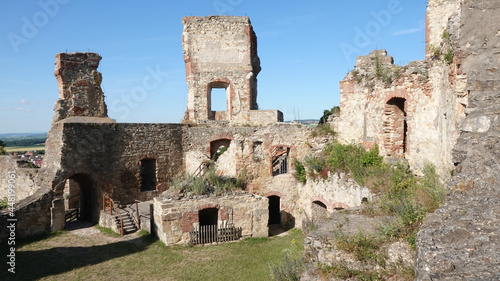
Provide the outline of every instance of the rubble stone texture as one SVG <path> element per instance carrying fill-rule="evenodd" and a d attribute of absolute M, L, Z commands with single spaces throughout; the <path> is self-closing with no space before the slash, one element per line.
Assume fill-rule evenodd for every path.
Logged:
<path fill-rule="evenodd" d="M 458 49 L 454 55 L 461 65 L 459 69 L 467 78 L 465 89 L 468 93 L 468 104 L 465 112 L 467 116 L 462 124 L 460 136 L 453 152 L 453 160 L 456 164 L 455 174 L 449 185 L 451 194 L 447 197 L 444 205 L 426 219 L 417 237 L 417 257 L 416 266 L 417 280 L 500 280 L 500 153 L 500 108 L 499 101 L 500 80 L 498 73 L 500 66 L 500 24 L 497 19 L 500 9 L 499 1 L 491 0 L 466 0 L 458 2 L 461 4 L 454 17 L 448 17 L 453 24 L 453 18 L 459 18 Z"/>
<path fill-rule="evenodd" d="M 237 194 L 214 197 L 200 196 L 200 198 L 184 199 L 175 199 L 158 197 L 154 199 L 154 211 L 155 233 L 159 238 L 163 242 L 167 245 L 178 244 L 189 244 L 189 233 L 193 227 L 197 228 L 199 225 L 199 211 L 209 208 L 216 208 L 218 213 L 218 225 L 221 226 L 233 225 L 241 230 L 242 238 L 249 237 L 268 237 L 268 199 L 263 197 L 250 194 Z"/>
<path fill-rule="evenodd" d="M 459 111 L 459 102 L 453 92 L 455 88 L 455 77 L 449 66 L 440 62 L 435 62 L 428 60 L 414 61 L 403 67 L 393 64 L 393 58 L 384 50 L 377 50 L 366 56 L 357 57 L 355 68 L 340 83 L 341 93 L 340 108 L 341 112 L 340 117 L 334 119 L 334 127 L 339 131 L 339 139 L 344 142 L 364 143 L 365 148 L 370 148 L 377 144 L 381 154 L 388 159 L 406 159 L 414 172 L 419 173 L 427 162 L 433 164 L 442 176 L 449 179 L 449 172 L 453 167 L 451 149 L 454 145 L 458 136 L 457 125 L 464 116 Z M 448 75 L 452 75 L 451 82 Z"/>
<path fill-rule="evenodd" d="M 61 53 L 56 55 L 56 68 L 54 74 L 56 76 L 59 88 L 59 98 L 55 106 L 54 122 L 70 117 L 76 116 L 95 117 L 107 117 L 107 108 L 104 102 L 104 95 L 101 88 L 102 75 L 97 70 L 101 58 L 98 54 L 92 53 Z"/>

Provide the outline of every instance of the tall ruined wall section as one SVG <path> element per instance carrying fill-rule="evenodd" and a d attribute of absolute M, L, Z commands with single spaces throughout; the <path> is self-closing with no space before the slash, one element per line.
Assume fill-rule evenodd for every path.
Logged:
<path fill-rule="evenodd" d="M 184 28 L 182 38 L 182 43 L 186 68 L 186 79 L 188 86 L 188 102 L 184 122 L 205 123 L 209 120 L 227 121 L 234 124 L 257 124 L 266 125 L 284 119 L 279 111 L 258 111 L 257 96 L 257 76 L 261 69 L 260 60 L 257 54 L 257 39 L 248 17 L 220 16 L 212 16 L 210 17 L 184 17 L 183 22 Z M 212 91 L 215 87 L 225 89 L 226 95 L 226 110 L 214 111 L 211 104 L 212 100 Z"/>
<path fill-rule="evenodd" d="M 101 58 L 98 54 L 92 53 L 61 53 L 56 55 L 56 68 L 54 74 L 57 79 L 59 90 L 59 98 L 55 106 L 54 122 L 70 117 L 80 116 L 95 117 L 107 117 L 107 108 L 104 102 L 104 95 L 101 88 L 102 75 L 97 70 Z"/>
<path fill-rule="evenodd" d="M 456 164 L 455 175 L 449 184 L 450 194 L 443 205 L 433 214 L 427 217 L 417 237 L 417 257 L 416 266 L 417 280 L 500 280 L 500 194 L 500 116 L 499 96 L 500 82 L 498 72 L 500 68 L 500 24 L 497 19 L 500 11 L 500 2 L 493 0 L 463 0 L 459 11 L 459 25 L 458 48 L 455 54 L 455 61 L 459 63 L 458 73 L 467 78 L 464 89 L 468 94 L 468 102 L 465 111 L 466 117 L 460 127 L 460 135 L 453 151 L 453 160 Z"/>

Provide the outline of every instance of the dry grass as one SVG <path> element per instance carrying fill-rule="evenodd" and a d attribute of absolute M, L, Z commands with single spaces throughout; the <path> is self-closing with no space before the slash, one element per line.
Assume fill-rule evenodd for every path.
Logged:
<path fill-rule="evenodd" d="M 167 247 L 150 235 L 142 236 L 133 234 L 125 237 L 111 237 L 97 231 L 87 236 L 78 236 L 71 232 L 64 232 L 43 236 L 33 239 L 23 241 L 22 245 L 17 245 L 16 260 L 16 272 L 15 276 L 2 269 L 0 273 L 0 280 L 188 280 L 271 280 L 269 265 L 283 262 L 286 252 L 290 258 L 290 252 L 295 259 L 302 255 L 302 243 L 295 242 L 304 240 L 302 234 L 299 230 L 291 230 L 288 235 L 282 237 L 260 238 L 250 238 L 239 242 L 223 244 L 215 246 L 177 246 Z M 0 249 L 2 253 L 7 253 L 5 242 Z"/>

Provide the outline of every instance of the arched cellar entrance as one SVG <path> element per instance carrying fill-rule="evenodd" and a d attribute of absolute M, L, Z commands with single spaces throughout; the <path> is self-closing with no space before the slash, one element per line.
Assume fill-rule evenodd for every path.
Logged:
<path fill-rule="evenodd" d="M 218 209 L 216 208 L 207 208 L 205 209 L 199 210 L 199 222 L 200 226 L 213 225 L 217 225 L 218 223 Z"/>
<path fill-rule="evenodd" d="M 231 141 L 230 139 L 220 139 L 210 142 L 210 156 L 213 161 L 217 161 L 218 157 L 221 155 L 229 148 Z"/>
<path fill-rule="evenodd" d="M 312 217 L 313 219 L 318 218 L 326 218 L 328 215 L 327 207 L 323 202 L 319 201 L 313 201 L 312 204 Z"/>
<path fill-rule="evenodd" d="M 407 135 L 408 131 L 405 107 L 405 98 L 391 98 L 385 106 L 383 122 L 384 142 L 384 148 L 388 157 L 404 158 L 407 150 Z"/>
<path fill-rule="evenodd" d="M 66 222 L 75 220 L 86 221 L 94 223 L 97 223 L 98 219 L 98 210 L 99 210 L 95 188 L 94 183 L 87 174 L 77 174 L 68 178 L 66 181 L 63 198 L 64 197 L 66 213 Z"/>
<path fill-rule="evenodd" d="M 268 197 L 269 201 L 269 218 L 268 225 L 282 224 L 281 223 L 281 214 L 280 197 L 275 195 L 273 195 Z"/>

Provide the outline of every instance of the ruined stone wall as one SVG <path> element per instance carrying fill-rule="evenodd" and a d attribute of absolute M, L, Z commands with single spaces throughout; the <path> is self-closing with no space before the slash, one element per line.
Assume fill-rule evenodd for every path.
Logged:
<path fill-rule="evenodd" d="M 298 192 L 297 182 L 292 175 L 293 171 L 292 158 L 303 158 L 312 148 L 308 144 L 309 139 L 312 143 L 311 130 L 306 125 L 278 123 L 265 127 L 192 127 L 187 130 L 185 146 L 186 172 L 193 174 L 202 162 L 210 159 L 210 143 L 222 139 L 231 140 L 228 150 L 221 155 L 216 162 L 218 173 L 225 176 L 235 177 L 244 172 L 248 181 L 247 190 L 264 196 L 277 195 L 281 198 L 282 223 L 294 225 L 295 220 L 302 217 L 302 208 L 298 206 L 299 196 L 308 196 Z M 272 171 L 272 152 L 275 147 L 289 147 L 288 162 L 288 172 L 274 177 Z"/>
<path fill-rule="evenodd" d="M 455 175 L 449 183 L 450 195 L 446 198 L 445 203 L 424 221 L 417 238 L 416 280 L 500 280 L 500 258 L 498 249 L 500 248 L 499 226 L 500 202 L 499 192 L 500 180 L 500 120 L 499 116 L 500 84 L 498 73 L 500 66 L 500 25 L 497 19 L 500 8 L 499 2 L 492 0 L 463 0 L 459 11 L 458 48 L 454 55 L 458 74 L 466 78 L 464 89 L 468 96 L 465 111 L 466 116 L 460 127 L 460 135 L 453 151 L 453 160 L 456 164 Z"/>
<path fill-rule="evenodd" d="M 17 162 L 19 160 L 11 156 L 6 156 L 2 155 L 0 158 L 0 198 L 4 198 L 8 196 L 8 189 L 9 173 L 13 172 L 15 175 L 15 185 L 15 197 L 16 203 L 23 199 L 35 193 L 39 186 L 37 183 L 38 179 L 38 175 L 39 169 L 31 168 L 19 168 Z"/>
<path fill-rule="evenodd" d="M 310 218 L 313 217 L 312 208 L 312 203 L 315 201 L 319 201 L 326 205 L 328 213 L 329 215 L 336 209 L 346 209 L 361 206 L 365 200 L 365 202 L 373 202 L 373 196 L 368 188 L 360 185 L 347 175 L 343 173 L 338 172 L 330 175 L 325 179 L 308 179 L 304 185 L 299 184 L 298 187 L 299 193 L 308 196 L 301 196 L 300 201 L 301 207 Z"/>
<path fill-rule="evenodd" d="M 392 57 L 388 56 L 385 50 L 371 52 L 371 55 L 358 57 L 355 69 L 348 74 L 341 82 L 341 116 L 335 120 L 339 133 L 339 139 L 344 142 L 362 143 L 367 149 L 378 144 L 381 155 L 389 159 L 406 159 L 414 172 L 419 173 L 427 162 L 433 164 L 444 178 L 449 177 L 449 173 L 453 168 L 451 157 L 451 150 L 454 145 L 458 135 L 456 127 L 463 116 L 460 112 L 460 102 L 454 92 L 456 85 L 456 77 L 452 67 L 442 60 L 436 60 L 414 61 L 405 66 L 401 67 L 394 65 Z"/>
<path fill-rule="evenodd" d="M 220 16 L 211 16 L 209 17 L 184 17 L 183 22 L 184 28 L 182 38 L 182 43 L 184 54 L 184 60 L 186 64 L 186 79 L 188 86 L 188 103 L 184 121 L 197 123 L 209 120 L 222 120 L 237 124 L 268 124 L 278 121 L 282 121 L 282 116 L 276 111 L 259 113 L 257 102 L 257 76 L 260 71 L 260 61 L 257 55 L 257 39 L 248 17 Z M 212 88 L 224 88 L 226 92 L 226 98 L 227 106 L 225 111 L 213 111 L 211 105 L 211 96 Z M 256 111 L 251 115 L 249 111 Z"/>
<path fill-rule="evenodd" d="M 104 95 L 100 86 L 102 79 L 101 73 L 97 71 L 101 58 L 98 54 L 92 53 L 60 53 L 56 55 L 56 68 L 54 74 L 57 79 L 59 90 L 59 98 L 55 106 L 54 122 L 70 117 L 78 116 L 97 117 L 107 117 L 107 108 L 104 101 Z"/>
<path fill-rule="evenodd" d="M 167 245 L 178 244 L 189 244 L 189 232 L 194 227 L 199 227 L 199 211 L 208 208 L 218 208 L 218 225 L 224 225 L 232 224 L 237 228 L 241 228 L 242 237 L 268 237 L 268 202 L 267 198 L 251 194 L 241 194 L 222 196 L 199 196 L 195 198 L 176 199 L 157 197 L 154 200 L 154 219 L 156 235 Z"/>
<path fill-rule="evenodd" d="M 35 193 L 23 199 L 15 205 L 14 217 L 11 217 L 9 213 L 4 210 L 0 211 L 0 241 L 3 241 L 9 237 L 10 233 L 7 227 L 10 223 L 8 219 L 16 218 L 15 227 L 16 239 L 27 237 L 49 232 L 51 231 L 51 218 L 50 209 L 52 205 L 52 190 L 45 188 L 38 188 Z"/>
<path fill-rule="evenodd" d="M 171 124 L 119 124 L 97 123 L 62 123 L 56 125 L 61 127 L 62 131 L 59 137 L 61 156 L 58 162 L 58 173 L 54 183 L 56 195 L 60 195 L 64 188 L 58 184 L 77 174 L 84 174 L 91 177 L 99 191 L 109 193 L 115 200 L 123 202 L 133 202 L 134 199 L 147 200 L 167 189 L 166 183 L 183 170 L 182 144 L 183 140 L 183 125 Z M 157 182 L 156 191 L 140 192 L 140 163 L 141 159 L 156 159 L 156 178 Z M 49 133 L 49 143 L 54 142 L 53 135 Z"/>

